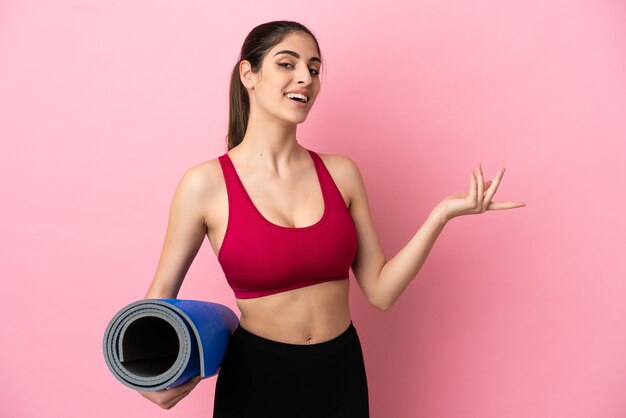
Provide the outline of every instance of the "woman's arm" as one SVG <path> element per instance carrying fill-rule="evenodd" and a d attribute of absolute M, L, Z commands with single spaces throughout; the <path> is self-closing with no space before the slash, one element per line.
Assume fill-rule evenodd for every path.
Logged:
<path fill-rule="evenodd" d="M 168 224 L 162 249 L 156 271 L 145 298 L 176 298 L 185 276 L 203 241 L 206 233 L 205 213 L 206 209 L 206 200 L 209 194 L 208 180 L 204 172 L 198 165 L 189 169 L 182 177 L 174 194 L 170 208 Z"/>
<path fill-rule="evenodd" d="M 176 298 L 185 276 L 203 241 L 206 233 L 205 215 L 207 199 L 211 194 L 209 184 L 210 178 L 200 166 L 196 166 L 189 169 L 183 176 L 174 194 L 171 204 L 167 229 L 158 265 L 154 276 L 145 298 Z M 171 409 L 192 391 L 201 380 L 197 377 L 176 388 L 153 392 L 146 392 L 138 391 L 142 396 L 164 409 Z"/>
<path fill-rule="evenodd" d="M 356 225 L 359 243 L 356 256 L 352 266 L 355 277 L 370 304 L 382 310 L 389 309 L 406 288 L 421 268 L 440 233 L 448 221 L 457 216 L 481 213 L 487 210 L 507 209 L 524 206 L 522 202 L 490 202 L 503 176 L 504 170 L 500 171 L 494 180 L 485 182 L 480 165 L 470 175 L 470 191 L 446 197 L 433 209 L 424 223 L 408 243 L 391 260 L 386 260 L 380 244 L 370 215 L 366 190 L 358 168 L 354 162 L 345 157 L 341 174 L 346 180 L 350 201 L 350 210 Z"/>

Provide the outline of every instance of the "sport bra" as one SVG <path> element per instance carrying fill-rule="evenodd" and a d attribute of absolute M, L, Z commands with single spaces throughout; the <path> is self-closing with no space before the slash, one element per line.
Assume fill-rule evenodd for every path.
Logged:
<path fill-rule="evenodd" d="M 322 160 L 315 152 L 307 150 L 313 161 L 323 196 L 324 208 L 322 217 L 314 224 L 302 227 L 287 227 L 270 222 L 256 208 L 244 187 L 228 154 L 218 157 L 224 175 L 228 197 L 228 221 L 224 238 L 217 257 L 228 282 L 236 297 L 241 299 L 265 296 L 329 281 L 349 278 L 349 270 L 356 253 L 358 240 L 354 222 L 337 187 Z"/>

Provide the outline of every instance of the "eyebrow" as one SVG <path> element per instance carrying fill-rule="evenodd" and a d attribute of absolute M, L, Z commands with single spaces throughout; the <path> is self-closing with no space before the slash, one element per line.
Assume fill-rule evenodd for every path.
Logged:
<path fill-rule="evenodd" d="M 280 50 L 282 51 L 278 51 L 274 56 L 281 54 L 288 54 L 294 56 L 294 57 L 299 59 L 300 57 L 300 55 L 294 51 L 288 50 Z M 316 61 L 320 63 L 321 65 L 321 59 L 318 57 L 313 57 L 309 59 L 309 62 Z"/>

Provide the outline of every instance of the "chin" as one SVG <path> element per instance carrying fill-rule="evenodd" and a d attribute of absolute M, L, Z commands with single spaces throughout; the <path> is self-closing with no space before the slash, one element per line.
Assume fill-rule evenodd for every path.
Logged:
<path fill-rule="evenodd" d="M 294 117 L 292 114 L 291 117 L 285 117 L 281 118 L 287 123 L 294 124 L 300 124 L 305 122 L 308 116 L 308 114 L 304 114 L 306 115 L 298 116 Z"/>

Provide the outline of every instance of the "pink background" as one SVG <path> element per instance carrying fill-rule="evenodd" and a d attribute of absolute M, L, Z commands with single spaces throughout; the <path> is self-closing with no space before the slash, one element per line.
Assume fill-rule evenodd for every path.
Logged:
<path fill-rule="evenodd" d="M 224 2 L 87 0 L 5 1 L 0 4 L 0 153 L 2 322 L 0 414 L 7 417 L 210 417 L 215 379 L 206 380 L 173 410 L 164 412 L 117 382 L 106 368 L 101 351 L 102 333 L 112 315 L 125 304 L 143 297 L 154 272 L 163 239 L 171 196 L 185 168 L 225 152 L 228 78 L 244 37 L 253 26 L 270 20 L 293 19 L 308 25 L 318 37 L 326 63 L 320 97 L 298 136 L 302 144 L 320 152 L 346 154 L 359 164 L 366 182 L 373 216 L 388 258 L 408 241 L 440 198 L 467 189 L 469 172 L 480 161 L 490 179 L 502 165 L 508 169 L 495 200 L 523 200 L 527 208 L 455 219 L 446 227 L 419 275 L 391 311 L 380 312 L 368 306 L 354 281 L 351 296 L 354 320 L 362 339 L 369 380 L 373 418 L 626 418 L 626 356 L 624 144 L 626 137 L 626 4 L 619 0 L 482 1 L 434 0 L 395 2 L 325 1 Z M 178 297 L 221 302 L 237 309 L 211 248 L 205 242 Z"/>

